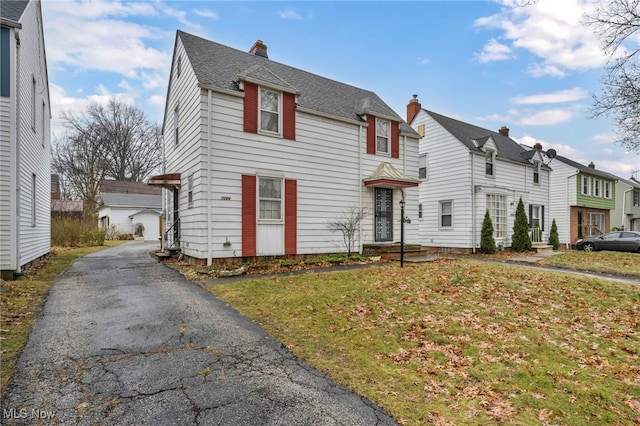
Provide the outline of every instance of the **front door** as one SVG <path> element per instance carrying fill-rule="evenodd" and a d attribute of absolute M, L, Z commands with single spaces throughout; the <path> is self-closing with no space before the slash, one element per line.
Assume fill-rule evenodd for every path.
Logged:
<path fill-rule="evenodd" d="M 375 241 L 393 241 L 393 203 L 392 190 L 385 188 L 375 188 Z"/>

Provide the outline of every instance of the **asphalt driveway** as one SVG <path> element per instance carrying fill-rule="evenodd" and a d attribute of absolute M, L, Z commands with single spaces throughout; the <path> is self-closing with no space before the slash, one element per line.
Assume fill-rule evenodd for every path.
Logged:
<path fill-rule="evenodd" d="M 209 293 L 184 279 L 179 273 L 156 262 L 148 253 L 155 248 L 155 243 L 132 242 L 86 256 L 78 260 L 59 278 L 51 289 L 41 318 L 35 326 L 19 359 L 15 378 L 2 405 L 2 422 L 9 424 L 203 425 L 390 425 L 397 423 L 378 407 L 336 384 L 323 374 L 295 357 L 257 325 Z"/>

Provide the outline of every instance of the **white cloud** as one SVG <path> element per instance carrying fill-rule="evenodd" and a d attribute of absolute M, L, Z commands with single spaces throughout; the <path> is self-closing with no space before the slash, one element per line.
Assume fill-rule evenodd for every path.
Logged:
<path fill-rule="evenodd" d="M 512 0 L 500 1 L 504 6 L 500 13 L 475 20 L 475 25 L 479 27 L 496 28 L 503 31 L 500 40 L 510 40 L 512 49 L 524 49 L 543 61 L 529 68 L 529 72 L 536 76 L 546 75 L 563 76 L 564 70 L 581 70 L 601 67 L 606 61 L 606 57 L 599 47 L 599 41 L 591 28 L 584 24 L 584 14 L 594 8 L 594 2 L 587 0 L 540 0 L 533 5 L 515 8 Z"/>
<path fill-rule="evenodd" d="M 576 87 L 577 88 L 556 91 L 551 93 L 523 96 L 519 96 L 512 99 L 512 103 L 519 105 L 539 104 L 560 103 L 576 101 L 587 97 L 588 92 L 582 88 Z"/>
<path fill-rule="evenodd" d="M 291 9 L 287 9 L 279 12 L 279 14 L 280 18 L 288 20 L 301 20 L 303 19 L 295 10 Z"/>
<path fill-rule="evenodd" d="M 216 20 L 219 20 L 220 18 L 219 14 L 213 11 L 206 9 L 194 9 L 193 12 L 197 15 L 202 17 L 209 18 Z"/>
<path fill-rule="evenodd" d="M 546 109 L 528 116 L 521 117 L 518 122 L 524 125 L 540 126 L 557 124 L 569 121 L 574 117 L 574 113 L 572 111 L 564 109 Z"/>
<path fill-rule="evenodd" d="M 610 144 L 614 143 L 617 139 L 617 137 L 615 133 L 600 133 L 592 136 L 592 141 L 597 144 Z"/>
<path fill-rule="evenodd" d="M 479 62 L 484 63 L 495 61 L 506 60 L 513 58 L 512 51 L 507 45 L 501 43 L 494 39 L 491 39 L 483 48 L 481 52 L 475 54 L 475 57 Z"/>
<path fill-rule="evenodd" d="M 149 104 L 154 105 L 164 105 L 165 101 L 165 97 L 160 95 L 153 95 L 155 96 L 151 96 L 147 101 Z"/>
<path fill-rule="evenodd" d="M 550 76 L 559 78 L 563 78 L 566 76 L 566 72 L 565 72 L 558 67 L 553 65 L 541 63 L 535 63 L 529 65 L 527 70 L 530 75 L 534 77 L 539 77 Z"/>

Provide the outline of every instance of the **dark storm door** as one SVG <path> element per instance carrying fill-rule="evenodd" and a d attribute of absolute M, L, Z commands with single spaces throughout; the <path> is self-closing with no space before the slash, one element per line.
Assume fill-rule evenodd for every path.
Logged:
<path fill-rule="evenodd" d="M 375 188 L 375 242 L 392 241 L 393 237 L 393 211 L 392 190 L 384 188 Z"/>

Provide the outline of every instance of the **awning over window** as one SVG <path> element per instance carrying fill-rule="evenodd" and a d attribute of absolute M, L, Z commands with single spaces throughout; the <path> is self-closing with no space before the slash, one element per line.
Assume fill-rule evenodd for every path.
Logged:
<path fill-rule="evenodd" d="M 180 188 L 181 186 L 181 177 L 180 173 L 171 173 L 173 174 L 168 174 L 153 176 L 155 177 L 150 178 L 147 184 L 155 186 L 158 186 L 166 188 L 171 188 L 175 187 Z"/>
<path fill-rule="evenodd" d="M 391 164 L 384 162 L 386 163 L 381 163 L 373 174 L 363 180 L 365 186 L 380 186 L 403 187 L 417 187 L 419 184 L 419 180 L 415 179 L 405 175 L 399 171 Z"/>

